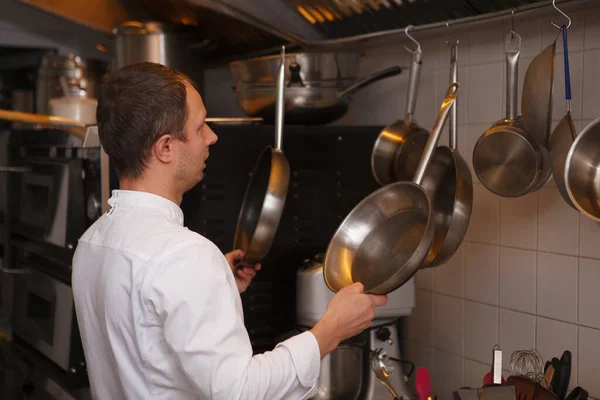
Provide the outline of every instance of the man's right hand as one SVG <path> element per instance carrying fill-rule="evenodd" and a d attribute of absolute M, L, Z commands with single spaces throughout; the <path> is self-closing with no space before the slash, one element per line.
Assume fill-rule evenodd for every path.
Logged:
<path fill-rule="evenodd" d="M 342 289 L 332 298 L 328 305 L 325 313 L 311 331 L 315 336 L 319 345 L 322 358 L 337 347 L 340 342 L 358 334 L 369 327 L 375 315 L 375 307 L 382 306 L 387 303 L 387 295 L 375 295 L 365 294 L 363 285 L 357 282 Z"/>

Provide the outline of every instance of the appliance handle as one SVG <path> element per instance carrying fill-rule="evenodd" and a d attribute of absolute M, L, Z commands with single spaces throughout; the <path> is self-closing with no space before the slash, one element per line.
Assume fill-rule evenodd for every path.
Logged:
<path fill-rule="evenodd" d="M 5 166 L 0 166 L 0 172 L 9 172 L 22 173 L 26 173 L 31 172 L 31 168 L 27 167 L 23 167 Z"/>
<path fill-rule="evenodd" d="M 32 270 L 28 268 L 14 269 L 9 268 L 5 268 L 3 264 L 3 260 L 4 259 L 0 258 L 0 271 L 4 273 L 11 274 L 29 274 L 33 271 Z"/>

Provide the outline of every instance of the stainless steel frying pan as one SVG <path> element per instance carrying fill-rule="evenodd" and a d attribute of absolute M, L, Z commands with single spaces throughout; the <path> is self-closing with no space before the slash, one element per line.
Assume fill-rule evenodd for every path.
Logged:
<path fill-rule="evenodd" d="M 249 184 L 246 190 L 242 207 L 240 211 L 234 241 L 234 249 L 242 249 L 245 254 L 239 264 L 246 265 L 254 265 L 262 260 L 269 251 L 279 225 L 287 195 L 290 177 L 290 169 L 289 164 L 282 150 L 282 134 L 284 119 L 283 111 L 284 95 L 284 73 L 285 47 L 282 45 L 281 58 L 277 83 L 277 108 L 275 126 L 275 147 L 266 146 L 256 164 Z"/>
<path fill-rule="evenodd" d="M 335 292 L 355 282 L 362 282 L 366 293 L 385 294 L 391 292 L 406 283 L 415 273 L 429 252 L 434 235 L 431 201 L 421 185 L 425 171 L 435 149 L 450 108 L 454 102 L 459 89 L 459 83 L 453 83 L 448 89 L 412 182 L 400 181 L 384 186 L 363 199 L 350 213 L 337 230 L 329 244 L 324 261 L 324 278 L 328 287 Z"/>

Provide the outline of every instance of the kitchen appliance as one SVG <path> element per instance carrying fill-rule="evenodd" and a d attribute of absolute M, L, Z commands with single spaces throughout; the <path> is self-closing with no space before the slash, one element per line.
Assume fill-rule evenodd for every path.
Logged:
<path fill-rule="evenodd" d="M 398 394 L 412 397 L 405 381 L 402 365 L 391 359 L 401 360 L 399 341 L 398 319 L 411 314 L 415 304 L 415 283 L 413 277 L 402 286 L 388 295 L 388 301 L 385 306 L 376 308 L 375 317 L 371 327 L 360 334 L 344 342 L 333 352 L 321 359 L 321 368 L 315 400 L 338 399 L 363 400 L 392 398 L 387 388 L 379 381 L 371 364 L 371 357 L 377 349 L 382 349 L 391 358 L 384 363 L 394 369 L 388 380 Z M 323 276 L 323 254 L 318 254 L 312 258 L 306 260 L 296 273 L 296 323 L 302 329 L 311 329 L 323 315 L 334 293 L 325 284 Z"/>

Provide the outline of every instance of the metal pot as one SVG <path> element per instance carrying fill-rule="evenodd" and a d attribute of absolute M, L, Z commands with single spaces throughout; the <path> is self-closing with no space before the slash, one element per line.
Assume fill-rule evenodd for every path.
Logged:
<path fill-rule="evenodd" d="M 299 53 L 286 56 L 285 69 L 286 90 L 285 95 L 285 118 L 287 124 L 325 124 L 337 120 L 347 112 L 351 95 L 356 91 L 379 80 L 400 74 L 402 69 L 396 66 L 379 71 L 357 82 L 356 78 L 360 57 L 360 53 Z M 263 57 L 255 59 L 231 63 L 229 67 L 234 77 L 234 89 L 239 106 L 249 117 L 262 117 L 266 123 L 273 123 L 275 115 L 276 89 L 275 79 L 276 73 L 276 61 L 274 57 Z"/>

